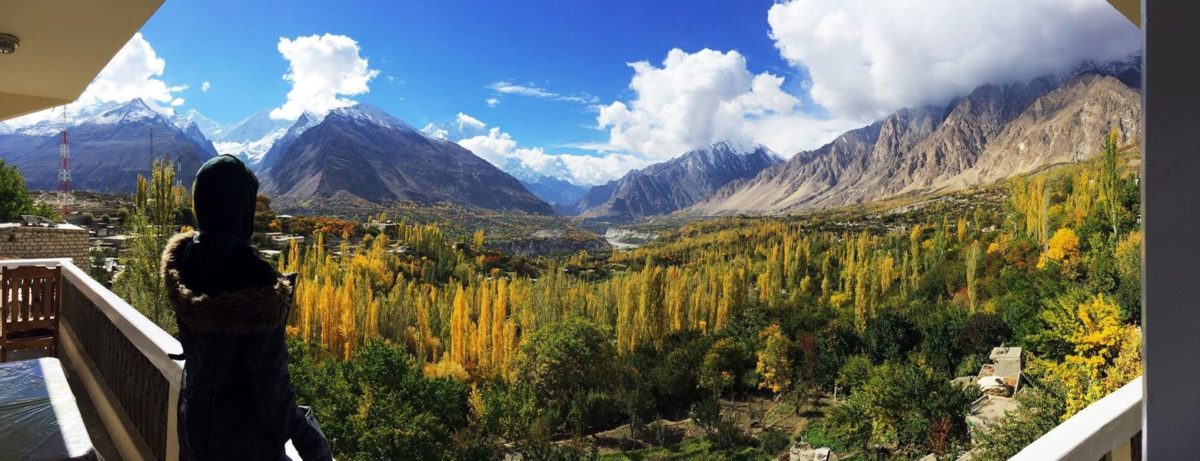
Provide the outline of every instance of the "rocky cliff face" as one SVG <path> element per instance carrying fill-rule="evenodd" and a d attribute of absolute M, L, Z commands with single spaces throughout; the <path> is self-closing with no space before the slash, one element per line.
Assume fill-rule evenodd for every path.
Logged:
<path fill-rule="evenodd" d="M 948 181 L 948 185 L 969 185 L 993 181 L 1017 174 L 1026 173 L 1050 165 L 1080 161 L 1100 152 L 1100 142 L 1108 131 L 1114 129 L 1120 133 L 1120 144 L 1136 143 L 1141 139 L 1142 129 L 1141 95 L 1113 77 L 1095 74 L 1086 74 L 1072 80 L 1031 104 L 1023 113 L 1008 124 L 1005 130 L 984 151 L 973 169 Z"/>
<path fill-rule="evenodd" d="M 825 208 L 867 202 L 907 193 L 957 189 L 993 181 L 1058 163 L 1078 161 L 1099 151 L 1104 136 L 1111 127 L 1120 130 L 1124 143 L 1139 139 L 1141 131 L 1140 94 L 1114 76 L 1091 70 L 1061 82 L 1056 77 L 1043 77 L 1024 84 L 984 85 L 940 110 L 932 107 L 901 110 L 874 124 L 847 133 L 817 150 L 798 153 L 791 160 L 767 169 L 754 178 L 731 183 L 690 209 L 696 213 L 777 212 Z"/>

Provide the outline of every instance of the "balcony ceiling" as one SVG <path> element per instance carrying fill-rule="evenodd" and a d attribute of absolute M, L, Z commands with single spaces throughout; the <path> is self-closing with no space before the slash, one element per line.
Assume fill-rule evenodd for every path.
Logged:
<path fill-rule="evenodd" d="M 14 35 L 20 39 L 20 46 L 16 53 L 0 56 L 0 121 L 74 101 L 117 52 L 162 4 L 163 0 L 5 0 L 0 2 L 0 33 Z"/>
<path fill-rule="evenodd" d="M 1140 28 L 1141 12 L 1141 0 L 1107 0 L 1111 5 L 1121 13 L 1136 26 Z"/>

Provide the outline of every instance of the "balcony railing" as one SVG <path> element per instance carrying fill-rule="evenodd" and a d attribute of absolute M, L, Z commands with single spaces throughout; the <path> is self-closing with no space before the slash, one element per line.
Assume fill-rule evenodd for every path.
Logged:
<path fill-rule="evenodd" d="M 1025 448 L 1010 460 L 1025 461 L 1062 460 L 1075 461 L 1138 461 L 1142 459 L 1141 446 L 1143 379 L 1138 377 L 1118 390 L 1088 406 Z"/>
<path fill-rule="evenodd" d="M 178 459 L 178 443 L 175 432 L 176 404 L 182 376 L 182 364 L 169 359 L 168 353 L 179 353 L 183 349 L 177 340 L 67 259 L 0 260 L 3 267 L 34 265 L 61 265 L 63 278 L 59 357 L 70 365 L 80 380 L 121 457 L 125 459 Z"/>
<path fill-rule="evenodd" d="M 128 460 L 155 459 L 178 460 L 179 448 L 176 432 L 176 408 L 182 375 L 182 363 L 169 359 L 168 354 L 182 352 L 181 344 L 121 298 L 93 279 L 68 259 L 0 260 L 0 266 L 9 267 L 32 265 L 61 265 L 63 274 L 62 309 L 60 320 L 59 358 L 68 363 L 80 380 L 120 457 Z M 288 455 L 293 459 L 300 459 L 288 443 Z"/>

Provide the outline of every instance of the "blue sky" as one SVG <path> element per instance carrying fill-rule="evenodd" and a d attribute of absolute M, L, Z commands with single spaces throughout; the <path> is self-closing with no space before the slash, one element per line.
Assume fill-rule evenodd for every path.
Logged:
<path fill-rule="evenodd" d="M 142 97 L 163 108 L 180 112 L 194 109 L 219 122 L 230 123 L 257 111 L 270 109 L 273 117 L 292 120 L 305 110 L 319 112 L 359 102 L 372 103 L 415 126 L 446 137 L 500 166 L 516 164 L 583 184 L 594 184 L 721 140 L 762 143 L 785 156 L 823 144 L 848 129 L 862 126 L 904 106 L 941 105 L 981 84 L 1025 80 L 1048 73 L 1063 73 L 1083 62 L 1121 59 L 1141 48 L 1140 32 L 1103 0 L 893 0 L 566 1 L 332 2 L 273 1 L 168 1 L 92 83 L 77 105 Z"/>
<path fill-rule="evenodd" d="M 737 50 L 746 56 L 750 69 L 790 76 L 797 72 L 780 57 L 767 33 L 766 12 L 773 3 L 769 0 L 680 2 L 676 1 L 626 3 L 539 1 L 516 7 L 510 2 L 347 2 L 345 7 L 331 7 L 331 2 L 166 2 L 141 31 L 166 63 L 169 82 L 189 84 L 186 107 L 194 108 L 220 122 L 232 122 L 255 111 L 280 105 L 290 85 L 281 78 L 289 66 L 276 49 L 279 38 L 331 33 L 356 39 L 370 65 L 381 72 L 371 83 L 369 92 L 354 99 L 379 106 L 418 127 L 452 119 L 461 111 L 491 124 L 497 124 L 529 144 L 551 147 L 604 139 L 603 132 L 594 129 L 596 113 L 585 104 L 528 97 L 496 95 L 487 85 L 501 81 L 540 87 L 558 93 L 593 96 L 605 102 L 628 96 L 631 71 L 626 62 L 661 61 L 671 48 Z M 197 91 L 204 80 L 212 83 L 207 93 Z M 495 96 L 501 103 L 490 108 L 485 101 Z"/>

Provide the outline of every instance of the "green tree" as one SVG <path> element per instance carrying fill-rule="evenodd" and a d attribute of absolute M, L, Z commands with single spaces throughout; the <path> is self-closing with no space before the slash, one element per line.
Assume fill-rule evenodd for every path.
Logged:
<path fill-rule="evenodd" d="M 1140 278 L 1142 238 L 1141 233 L 1135 231 L 1128 234 L 1117 244 L 1115 255 L 1116 270 L 1119 277 L 1119 286 L 1117 294 L 1118 301 L 1121 306 L 1126 323 L 1141 324 L 1141 282 Z"/>
<path fill-rule="evenodd" d="M 145 216 L 140 213 L 134 213 L 125 227 L 133 236 L 127 240 L 127 250 L 122 261 L 124 267 L 113 280 L 112 288 L 114 292 L 163 329 L 173 334 L 178 329 L 167 299 L 165 286 L 159 270 L 159 264 L 163 250 L 170 235 L 170 230 L 150 224 Z"/>
<path fill-rule="evenodd" d="M 1119 231 L 1123 210 L 1120 194 L 1121 176 L 1118 164 L 1118 146 L 1119 134 L 1117 130 L 1113 128 L 1104 139 L 1100 184 L 1103 212 L 1111 232 L 1109 237 L 1114 244 L 1120 236 Z"/>
<path fill-rule="evenodd" d="M 43 217 L 55 221 L 61 221 L 62 217 L 54 207 L 47 203 L 43 202 L 35 202 L 33 206 L 27 210 L 25 214 L 28 214 Z"/>
<path fill-rule="evenodd" d="M 732 416 L 722 410 L 720 399 L 715 394 L 702 399 L 693 406 L 690 416 L 705 433 L 705 437 L 720 449 L 730 449 L 747 442 L 747 436 Z"/>
<path fill-rule="evenodd" d="M 872 366 L 870 359 L 863 355 L 855 355 L 848 358 L 845 363 L 839 371 L 836 381 L 836 385 L 844 389 L 847 393 L 851 393 L 860 388 L 869 378 Z"/>
<path fill-rule="evenodd" d="M 27 214 L 33 207 L 33 202 L 27 190 L 25 182 L 20 172 L 15 165 L 10 165 L 0 158 L 0 221 L 9 222 L 18 220 L 22 214 Z"/>
<path fill-rule="evenodd" d="M 106 255 L 102 250 L 96 249 L 92 249 L 90 252 L 90 270 L 89 274 L 97 281 L 106 286 L 109 286 L 111 282 L 111 276 L 105 267 L 106 263 Z"/>
<path fill-rule="evenodd" d="M 872 433 L 872 427 L 871 420 L 864 402 L 860 399 L 850 399 L 835 406 L 830 410 L 828 416 L 823 423 L 824 432 L 837 448 L 848 451 L 855 450 L 863 450 L 868 447 Z"/>
<path fill-rule="evenodd" d="M 926 365 L 938 371 L 947 372 L 953 371 L 963 354 L 959 344 L 964 325 L 967 321 L 967 313 L 956 306 L 945 304 L 938 304 L 933 307 L 933 311 L 920 316 L 919 329 L 922 337 L 920 351 Z"/>
<path fill-rule="evenodd" d="M 727 337 L 716 341 L 705 355 L 700 367 L 699 374 L 700 385 L 713 394 L 720 395 L 731 388 L 743 383 L 747 375 L 756 365 L 752 354 L 738 339 Z"/>
<path fill-rule="evenodd" d="M 703 335 L 694 330 L 688 330 L 666 336 L 660 349 L 651 344 L 641 345 L 628 359 L 637 373 L 626 387 L 646 386 L 656 413 L 675 419 L 684 415 L 692 404 L 703 396 L 704 390 L 700 385 L 699 371 L 706 352 L 711 344 L 711 336 Z M 651 413 L 644 416 L 656 416 Z"/>
<path fill-rule="evenodd" d="M 611 390 L 615 382 L 617 354 L 612 336 L 606 328 L 584 318 L 573 317 L 566 320 L 544 326 L 528 337 L 526 343 L 522 346 L 518 360 L 518 380 L 532 387 L 543 404 L 564 417 L 571 412 L 571 406 L 583 401 L 590 392 Z"/>
<path fill-rule="evenodd" d="M 489 383 L 483 388 L 474 390 L 468 401 L 476 423 L 487 435 L 495 435 L 507 440 L 518 440 L 525 437 L 530 428 L 544 421 L 544 413 L 537 403 L 537 397 L 532 388 L 522 383 L 510 383 L 501 380 Z"/>
<path fill-rule="evenodd" d="M 128 241 L 128 250 L 123 260 L 124 268 L 113 281 L 113 291 L 169 333 L 176 331 L 173 311 L 169 308 L 164 283 L 159 272 L 162 253 L 168 240 L 174 234 L 175 211 L 182 199 L 181 194 L 174 183 L 174 167 L 168 159 L 158 159 L 154 163 L 150 182 L 139 176 L 139 206 L 123 223 L 131 237 Z"/>
<path fill-rule="evenodd" d="M 269 225 L 276 220 L 276 213 L 270 208 L 271 202 L 270 198 L 262 194 L 256 195 L 256 207 L 254 215 L 254 225 L 253 229 L 255 233 L 263 233 L 267 232 L 278 231 L 278 229 L 271 229 Z"/>
<path fill-rule="evenodd" d="M 978 267 L 981 256 L 981 247 L 979 241 L 974 241 L 964 252 L 966 276 L 969 313 L 974 314 L 977 306 L 978 290 L 977 285 Z"/>
<path fill-rule="evenodd" d="M 298 341 L 289 342 L 289 352 L 292 358 L 290 369 L 293 382 L 297 389 L 299 403 L 312 406 L 339 459 L 450 459 L 454 444 L 454 432 L 467 423 L 466 387 L 450 378 L 430 379 L 425 377 L 412 357 L 402 348 L 373 339 L 358 349 L 348 361 L 321 360 L 311 355 L 311 349 Z"/>
<path fill-rule="evenodd" d="M 863 435 L 870 430 L 864 445 L 889 450 L 911 447 L 937 452 L 945 448 L 947 440 L 961 440 L 966 433 L 962 418 L 973 397 L 950 383 L 946 376 L 932 373 L 913 364 L 888 362 L 873 368 L 867 381 L 842 405 L 848 409 L 838 411 L 838 419 L 831 412 L 832 425 L 827 428 L 835 438 L 858 447 L 864 447 Z"/>
<path fill-rule="evenodd" d="M 897 312 L 888 311 L 876 317 L 870 324 L 865 336 L 866 350 L 871 359 L 877 363 L 889 360 L 901 359 L 907 352 L 912 350 L 919 344 L 920 336 L 912 322 L 905 316 Z"/>
<path fill-rule="evenodd" d="M 155 160 L 148 188 L 147 200 L 143 205 L 142 211 L 147 217 L 150 223 L 157 226 L 170 226 L 174 224 L 176 211 L 183 202 L 183 196 L 176 190 L 175 171 L 174 166 L 170 160 L 164 158 Z"/>
<path fill-rule="evenodd" d="M 990 352 L 992 348 L 1000 346 L 1005 343 L 1011 332 L 1003 320 L 998 315 L 987 313 L 981 313 L 973 316 L 966 321 L 959 338 L 959 347 L 964 355 L 973 355 L 982 356 Z"/>
<path fill-rule="evenodd" d="M 1026 446 L 1038 439 L 1061 423 L 1061 419 L 1066 410 L 1066 403 L 1062 390 L 1051 383 L 1046 383 L 1018 396 L 1018 408 L 977 434 L 975 459 L 984 460 L 1004 460 L 1010 458 Z"/>

